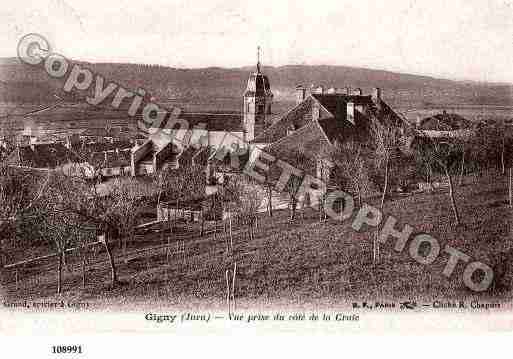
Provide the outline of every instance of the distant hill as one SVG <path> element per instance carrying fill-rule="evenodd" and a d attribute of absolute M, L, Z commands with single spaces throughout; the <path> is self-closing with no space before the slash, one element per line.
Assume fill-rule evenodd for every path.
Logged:
<path fill-rule="evenodd" d="M 513 106 L 513 93 L 512 86 L 508 84 L 491 84 L 465 81 L 461 82 L 422 76 L 385 71 L 342 66 L 320 66 L 290 65 L 277 67 L 264 67 L 263 71 L 270 79 L 272 89 L 278 102 L 292 102 L 294 98 L 294 87 L 299 84 L 309 86 L 313 84 L 328 87 L 358 87 L 368 94 L 373 87 L 382 87 L 386 100 L 395 105 L 403 106 L 432 107 L 454 104 Z M 79 63 L 102 75 L 108 80 L 117 82 L 131 89 L 144 88 L 161 102 L 171 102 L 185 105 L 189 103 L 209 103 L 210 107 L 221 106 L 236 107 L 246 85 L 249 73 L 255 70 L 251 67 L 237 68 L 220 68 L 180 69 L 156 65 L 126 64 L 118 63 Z M 48 101 L 54 101 L 53 94 L 65 95 L 61 89 L 63 84 L 62 80 L 51 79 L 40 67 L 32 67 L 21 63 L 15 58 L 2 58 L 0 62 L 0 101 L 5 102 L 38 103 Z M 72 101 L 78 98 L 68 96 Z"/>

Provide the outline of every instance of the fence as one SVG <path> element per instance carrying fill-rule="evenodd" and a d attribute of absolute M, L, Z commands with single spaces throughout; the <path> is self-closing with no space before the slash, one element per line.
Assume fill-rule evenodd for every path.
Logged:
<path fill-rule="evenodd" d="M 164 252 L 168 257 L 173 247 L 180 246 L 175 252 L 181 254 L 185 263 L 187 253 L 186 246 L 186 242 L 199 237 L 193 233 L 182 235 L 178 235 L 173 237 L 173 242 L 134 250 L 124 254 L 116 255 L 113 259 L 118 262 L 130 260 L 136 258 L 144 253 L 153 252 Z M 13 270 L 13 280 L 8 280 L 7 283 L 15 283 L 16 290 L 18 290 L 22 279 L 23 269 L 27 266 L 38 262 L 42 262 L 59 256 L 59 253 L 57 252 L 4 265 L 3 270 Z M 204 235 L 221 232 L 224 232 L 224 226 L 216 224 L 211 228 L 206 228 L 203 232 Z M 106 257 L 89 263 L 90 266 L 106 263 L 108 262 L 108 258 Z M 52 264 L 42 267 L 39 272 L 48 272 L 52 270 Z M 70 253 L 84 248 L 85 247 L 75 247 L 64 250 L 65 253 Z M 88 243 L 85 248 L 94 247 L 95 246 L 104 243 L 101 241 L 95 241 L 97 242 Z M 157 241 L 161 241 L 159 238 Z"/>

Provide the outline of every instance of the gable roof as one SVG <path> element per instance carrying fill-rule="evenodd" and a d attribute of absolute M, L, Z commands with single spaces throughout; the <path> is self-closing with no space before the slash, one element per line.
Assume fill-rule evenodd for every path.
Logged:
<path fill-rule="evenodd" d="M 182 166 L 190 165 L 193 163 L 197 165 L 206 166 L 212 148 L 200 146 L 202 147 L 197 148 L 193 146 L 189 146 L 183 150 L 178 156 L 178 160 L 181 167 Z"/>
<path fill-rule="evenodd" d="M 330 148 L 332 144 L 323 129 L 317 121 L 310 121 L 309 123 L 296 131 L 281 139 L 271 144 L 264 149 L 267 151 L 274 154 L 287 153 L 290 149 L 299 147 L 305 153 L 310 153 L 314 154 L 318 153 L 322 153 Z"/>
<path fill-rule="evenodd" d="M 291 109 L 269 127 L 263 131 L 253 139 L 252 143 L 272 143 L 286 136 L 288 129 L 292 127 L 299 128 L 311 121 L 312 117 L 311 115 L 312 111 L 313 100 L 309 97 L 302 102 Z"/>
<path fill-rule="evenodd" d="M 343 142 L 349 138 L 353 138 L 358 141 L 364 141 L 369 138 L 371 121 L 374 117 L 380 121 L 390 121 L 397 125 L 407 123 L 381 99 L 374 103 L 372 96 L 337 94 L 311 94 L 301 103 L 297 105 L 288 112 L 279 120 L 254 139 L 253 143 L 268 143 L 267 149 L 272 150 L 279 148 L 283 151 L 299 147 L 316 154 L 320 151 L 326 153 L 335 142 Z M 354 116 L 350 121 L 347 117 L 347 103 L 354 103 Z M 315 120 L 312 116 L 314 106 L 319 106 L 319 116 Z"/>
<path fill-rule="evenodd" d="M 370 95 L 322 94 L 312 93 L 305 100 L 286 113 L 277 121 L 254 139 L 253 143 L 272 143 L 287 135 L 287 129 L 294 127 L 296 129 L 301 127 L 312 120 L 312 109 L 315 105 L 320 106 L 319 121 L 329 139 L 333 137 L 330 131 L 343 129 L 347 131 L 352 125 L 358 127 L 363 125 L 367 126 L 364 122 L 369 122 L 372 118 L 376 118 L 382 121 L 391 121 L 398 125 L 409 124 L 385 103 L 387 102 L 380 99 L 375 102 Z M 353 123 L 347 119 L 347 103 L 353 103 L 355 107 L 355 121 Z M 327 117 L 336 120 L 331 122 L 326 121 Z"/>

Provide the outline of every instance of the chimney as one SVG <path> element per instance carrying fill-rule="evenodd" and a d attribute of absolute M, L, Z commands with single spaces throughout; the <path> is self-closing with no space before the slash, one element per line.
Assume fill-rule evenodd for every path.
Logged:
<path fill-rule="evenodd" d="M 419 114 L 416 119 L 416 127 L 417 129 L 420 128 L 422 121 L 422 120 Z"/>
<path fill-rule="evenodd" d="M 306 88 L 301 85 L 298 85 L 296 88 L 296 105 L 297 105 L 301 103 L 305 100 L 306 96 Z"/>
<path fill-rule="evenodd" d="M 324 89 L 322 85 L 320 86 L 319 86 L 314 89 L 314 93 L 318 94 L 322 94 L 324 93 Z"/>
<path fill-rule="evenodd" d="M 350 122 L 354 124 L 355 124 L 354 118 L 355 112 L 355 107 L 353 102 L 347 102 L 346 109 L 346 119 Z"/>
<path fill-rule="evenodd" d="M 360 96 L 362 95 L 362 91 L 361 88 L 354 88 L 356 89 L 352 89 L 350 94 L 354 96 Z"/>
<path fill-rule="evenodd" d="M 320 116 L 320 107 L 319 103 L 315 100 L 312 107 L 312 120 L 318 120 Z"/>
<path fill-rule="evenodd" d="M 381 88 L 374 88 L 372 92 L 372 99 L 374 103 L 378 103 L 380 102 L 382 97 L 382 93 Z"/>

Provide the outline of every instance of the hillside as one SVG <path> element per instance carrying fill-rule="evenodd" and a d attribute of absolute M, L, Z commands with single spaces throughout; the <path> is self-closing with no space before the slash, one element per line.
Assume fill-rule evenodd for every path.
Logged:
<path fill-rule="evenodd" d="M 386 100 L 397 106 L 436 107 L 442 105 L 460 104 L 473 105 L 513 105 L 512 86 L 507 84 L 493 84 L 470 82 L 461 82 L 379 70 L 340 66 L 323 66 L 289 65 L 277 67 L 264 67 L 263 71 L 269 76 L 275 97 L 278 102 L 294 102 L 294 87 L 299 83 L 306 86 L 322 84 L 326 87 L 361 87 L 366 94 L 374 87 L 383 87 Z M 227 69 L 223 68 L 179 69 L 156 65 L 123 64 L 113 63 L 85 63 L 80 63 L 110 80 L 116 81 L 129 88 L 141 87 L 152 93 L 160 102 L 203 103 L 234 109 L 238 109 L 240 99 L 252 67 Z M 37 103 L 53 100 L 53 93 L 62 94 L 60 81 L 50 79 L 39 67 L 31 67 L 21 63 L 15 58 L 0 59 L 0 98 L 2 102 Z"/>
<path fill-rule="evenodd" d="M 124 309 L 135 306 L 193 309 L 225 309 L 226 288 L 225 271 L 231 267 L 232 260 L 237 260 L 237 278 L 236 285 L 237 309 L 242 310 L 258 307 L 267 310 L 284 303 L 293 308 L 314 306 L 327 307 L 347 307 L 352 301 L 373 300 L 413 300 L 426 303 L 444 299 L 507 302 L 511 297 L 512 270 L 507 268 L 500 276 L 502 285 L 491 291 L 476 293 L 466 288 L 462 280 L 464 266 L 458 265 L 450 279 L 442 274 L 449 257 L 443 252 L 431 265 L 421 265 L 413 260 L 406 249 L 400 254 L 393 249 L 395 241 L 391 240 L 382 246 L 380 263 L 374 266 L 372 262 L 372 239 L 375 233 L 369 227 L 358 233 L 351 229 L 351 222 L 329 221 L 319 224 L 318 212 L 308 209 L 292 222 L 288 221 L 288 211 L 276 211 L 272 219 L 262 215 L 254 240 L 249 239 L 245 230 L 234 223 L 233 243 L 235 247 L 233 256 L 226 254 L 227 232 L 199 237 L 198 231 L 172 234 L 169 260 L 163 250 L 161 233 L 155 232 L 137 236 L 135 243 L 130 243 L 128 261 L 124 263 L 120 246 L 114 248 L 121 285 L 115 288 L 108 287 L 109 271 L 106 254 L 100 248 L 91 250 L 84 288 L 80 260 L 77 254 L 67 255 L 68 270 L 64 272 L 64 294 L 56 296 L 55 258 L 26 265 L 19 276 L 19 289 L 15 284 L 15 273 L 12 269 L 0 271 L 0 279 L 7 300 L 63 300 L 89 302 L 96 309 L 112 308 L 118 306 Z M 407 195 L 391 199 L 386 203 L 386 213 L 399 219 L 399 228 L 407 222 L 418 233 L 430 233 L 443 246 L 449 245 L 496 268 L 503 263 L 511 269 L 512 243 L 510 239 L 507 199 L 507 178 L 494 174 L 480 178 L 473 176 L 466 177 L 464 185 L 457 187 L 457 200 L 464 220 L 461 227 L 451 225 L 451 208 L 445 191 Z M 10 261 L 36 257 L 49 248 L 33 246 L 29 249 L 17 248 L 17 256 Z M 434 308 L 422 307 L 418 310 L 430 311 Z"/>

